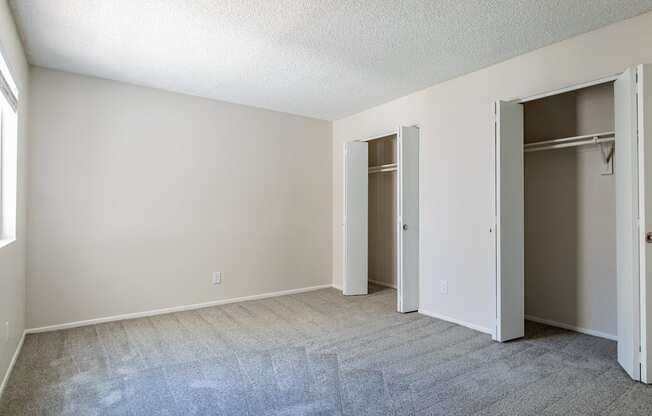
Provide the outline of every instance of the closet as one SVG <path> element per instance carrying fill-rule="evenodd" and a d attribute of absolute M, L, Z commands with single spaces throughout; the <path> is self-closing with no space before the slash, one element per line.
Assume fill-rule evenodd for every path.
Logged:
<path fill-rule="evenodd" d="M 368 178 L 368 282 L 396 289 L 396 255 L 397 183 L 397 145 L 396 134 L 368 141 L 368 157 L 369 161 Z"/>
<path fill-rule="evenodd" d="M 344 155 L 343 258 L 343 279 L 342 290 L 344 295 L 368 295 L 369 282 L 396 288 L 398 312 L 412 312 L 418 310 L 419 288 L 419 128 L 415 126 L 405 127 L 375 137 L 347 142 L 344 147 Z"/>
<path fill-rule="evenodd" d="M 525 336 L 524 321 L 528 319 L 617 340 L 617 362 L 635 380 L 652 383 L 652 294 L 652 133 L 652 65 L 639 65 L 612 76 L 525 98 L 495 102 L 494 115 L 495 124 L 492 169 L 493 203 L 489 232 L 492 250 L 490 267 L 495 283 L 495 320 L 494 339 L 503 342 Z"/>
<path fill-rule="evenodd" d="M 617 338 L 616 217 L 615 175 L 613 168 L 614 144 L 614 94 L 613 81 L 523 103 L 524 151 L 524 235 L 525 319 L 612 339 Z"/>

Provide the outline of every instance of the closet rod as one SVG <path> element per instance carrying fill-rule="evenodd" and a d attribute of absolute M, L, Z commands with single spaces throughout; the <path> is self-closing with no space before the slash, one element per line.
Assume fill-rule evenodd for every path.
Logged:
<path fill-rule="evenodd" d="M 615 133 L 613 132 L 604 132 L 595 134 L 578 136 L 566 138 L 543 141 L 525 144 L 524 149 L 525 152 L 530 152 L 544 150 L 555 149 L 602 143 L 614 141 Z"/>
<path fill-rule="evenodd" d="M 380 170 L 393 168 L 397 168 L 397 164 L 395 163 L 389 163 L 391 164 L 386 164 L 373 166 L 369 166 L 369 170 L 370 172 Z"/>
<path fill-rule="evenodd" d="M 397 168 L 395 167 L 391 168 L 386 168 L 373 170 L 369 170 L 369 174 L 379 173 L 386 172 L 390 172 L 397 171 Z"/>
<path fill-rule="evenodd" d="M 564 148 L 573 147 L 577 147 L 585 145 L 605 143 L 610 142 L 614 142 L 616 138 L 593 138 L 595 139 L 579 141 L 567 143 L 555 144 L 550 145 L 531 148 L 525 148 L 523 152 L 533 152 L 547 150 Z"/>

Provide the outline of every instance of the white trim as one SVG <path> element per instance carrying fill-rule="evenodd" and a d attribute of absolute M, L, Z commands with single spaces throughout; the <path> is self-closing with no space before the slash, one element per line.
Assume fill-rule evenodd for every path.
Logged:
<path fill-rule="evenodd" d="M 403 163 L 402 159 L 403 145 L 403 130 L 400 124 L 397 128 L 397 134 L 395 146 L 395 150 L 397 170 L 395 182 L 395 205 L 396 215 L 395 254 L 395 262 L 396 272 L 395 270 L 397 289 L 397 297 L 396 308 L 398 312 L 405 312 L 403 304 L 403 249 L 403 232 L 402 228 L 403 222 L 403 187 L 402 183 L 403 179 Z"/>
<path fill-rule="evenodd" d="M 342 203 L 341 210 L 342 208 L 341 239 L 341 260 L 340 266 L 342 267 L 341 272 L 341 286 L 332 286 L 342 292 L 343 292 L 343 286 L 346 279 L 347 271 L 346 255 L 347 249 L 347 230 L 346 226 L 347 222 L 346 197 L 347 186 L 346 182 L 347 168 L 347 147 L 345 142 L 342 147 L 343 153 L 343 162 L 341 167 L 342 179 Z"/>
<path fill-rule="evenodd" d="M 489 328 L 474 324 L 464 321 L 430 311 L 426 310 L 422 308 L 419 308 L 418 313 L 431 317 L 453 323 L 459 325 L 490 335 L 494 335 L 493 331 Z"/>
<path fill-rule="evenodd" d="M 16 238 L 14 237 L 10 237 L 8 238 L 0 239 L 0 249 L 10 245 L 16 241 Z"/>
<path fill-rule="evenodd" d="M 589 329 L 559 322 L 547 319 L 537 317 L 529 315 L 525 315 L 526 320 L 543 324 L 577 332 L 589 335 L 603 338 L 615 341 L 617 341 L 617 335 L 610 334 L 599 331 Z"/>
<path fill-rule="evenodd" d="M 21 337 L 8 367 L 6 371 L 3 380 L 1 385 L 0 383 L 0 396 L 1 398 L 5 389 L 12 371 L 16 363 L 21 350 L 24 343 L 24 340 L 26 335 L 26 331 L 23 331 Z"/>
<path fill-rule="evenodd" d="M 392 130 L 394 131 L 384 133 L 384 134 L 374 136 L 362 139 L 354 140 L 355 141 L 364 142 L 385 138 L 391 136 L 398 136 L 398 130 Z"/>
<path fill-rule="evenodd" d="M 394 284 L 389 283 L 376 280 L 369 279 L 368 281 L 371 283 L 381 286 L 390 288 L 395 289 L 397 289 L 397 286 Z"/>
<path fill-rule="evenodd" d="M 526 97 L 521 98 L 516 101 L 522 104 L 528 102 L 544 98 L 555 95 L 557 95 L 585 88 L 606 83 L 613 82 L 622 74 L 618 73 L 619 74 L 612 75 L 598 79 L 582 83 L 572 85 L 551 91 L 540 93 Z"/>
<path fill-rule="evenodd" d="M 649 347 L 648 342 L 649 318 L 648 309 L 647 289 L 648 266 L 646 233 L 651 220 L 646 216 L 650 209 L 646 209 L 646 191 L 646 172 L 650 168 L 644 165 L 648 159 L 646 153 L 652 150 L 646 147 L 649 141 L 645 139 L 648 132 L 646 122 L 647 106 L 645 92 L 645 69 L 647 65 L 639 64 L 636 68 L 637 118 L 638 162 L 638 204 L 639 222 L 638 226 L 639 240 L 639 278 L 638 282 L 639 298 L 639 343 L 640 381 L 647 384 L 651 383 L 652 375 L 648 367 Z"/>
<path fill-rule="evenodd" d="M 199 309 L 233 303 L 263 299 L 281 296 L 308 292 L 332 287 L 331 284 L 308 287 L 266 293 L 255 295 L 220 300 L 153 310 L 111 316 L 86 320 L 67 323 L 27 329 L 25 333 L 30 334 L 60 330 L 104 323 L 146 317 Z"/>

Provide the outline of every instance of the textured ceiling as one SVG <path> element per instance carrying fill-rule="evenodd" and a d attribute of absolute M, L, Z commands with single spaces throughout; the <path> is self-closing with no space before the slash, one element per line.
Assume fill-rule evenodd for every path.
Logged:
<path fill-rule="evenodd" d="M 652 0 L 370 0 L 364 1 L 318 0 L 10 0 L 11 5 L 31 63 L 35 65 L 324 119 L 337 119 L 434 84 L 599 27 L 652 10 Z"/>

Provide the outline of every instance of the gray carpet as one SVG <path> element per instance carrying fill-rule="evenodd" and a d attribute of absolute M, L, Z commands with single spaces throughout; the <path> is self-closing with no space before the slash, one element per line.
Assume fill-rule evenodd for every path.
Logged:
<path fill-rule="evenodd" d="M 0 416 L 38 415 L 414 415 L 652 415 L 652 388 L 630 381 L 616 363 L 614 342 L 528 322 L 526 339 L 504 344 L 493 343 L 488 335 L 415 313 L 403 315 L 395 312 L 395 290 L 383 289 L 363 297 L 344 297 L 333 288 L 320 291 L 28 336 L 0 405 Z"/>

